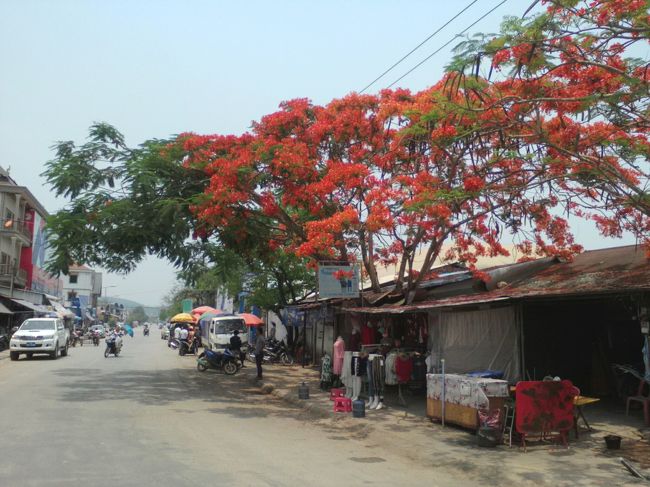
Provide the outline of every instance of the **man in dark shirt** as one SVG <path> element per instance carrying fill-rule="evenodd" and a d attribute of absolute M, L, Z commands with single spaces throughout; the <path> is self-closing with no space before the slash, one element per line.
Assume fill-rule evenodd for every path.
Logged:
<path fill-rule="evenodd" d="M 241 366 L 245 368 L 244 361 L 244 354 L 241 349 L 242 345 L 241 337 L 240 339 L 239 334 L 239 330 L 234 330 L 233 335 L 230 339 L 230 349 L 232 353 L 236 356 L 238 356 L 241 362 Z"/>

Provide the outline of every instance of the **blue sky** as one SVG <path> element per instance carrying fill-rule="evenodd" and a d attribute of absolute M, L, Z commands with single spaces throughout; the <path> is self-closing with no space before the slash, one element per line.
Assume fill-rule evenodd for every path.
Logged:
<path fill-rule="evenodd" d="M 55 211 L 66 203 L 53 197 L 40 176 L 44 163 L 52 157 L 50 147 L 56 140 L 83 140 L 92 121 L 106 121 L 122 131 L 130 144 L 187 131 L 202 133 L 241 133 L 264 114 L 274 111 L 282 100 L 305 96 L 320 104 L 362 88 L 467 5 L 470 1 L 336 1 L 318 2 L 280 1 L 108 0 L 2 0 L 0 10 L 0 166 L 11 166 L 11 174 L 18 183 L 29 187 L 49 211 Z M 104 276 L 105 285 L 117 285 L 109 294 L 155 305 L 174 284 L 173 267 L 156 259 L 148 259 L 131 276 Z M 385 87 L 500 2 L 480 0 L 369 91 Z M 438 81 L 449 58 L 451 45 L 404 79 L 398 85 L 418 91 Z M 471 32 L 495 32 L 504 15 L 521 15 L 531 1 L 510 0 L 474 27 Z M 626 242 L 599 240 L 587 225 L 576 226 L 580 241 L 588 248 L 611 246 Z"/>

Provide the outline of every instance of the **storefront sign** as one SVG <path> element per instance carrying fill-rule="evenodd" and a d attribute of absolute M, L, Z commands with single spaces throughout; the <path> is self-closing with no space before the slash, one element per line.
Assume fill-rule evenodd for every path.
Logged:
<path fill-rule="evenodd" d="M 318 274 L 319 298 L 353 298 L 359 296 L 360 269 L 358 265 L 318 265 Z"/>

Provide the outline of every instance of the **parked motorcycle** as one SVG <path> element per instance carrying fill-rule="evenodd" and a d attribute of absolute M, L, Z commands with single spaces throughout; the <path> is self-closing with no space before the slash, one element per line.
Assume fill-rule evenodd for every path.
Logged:
<path fill-rule="evenodd" d="M 2 351 L 8 348 L 9 348 L 9 340 L 7 336 L 5 335 L 0 335 L 0 351 Z"/>
<path fill-rule="evenodd" d="M 283 341 L 275 341 L 267 343 L 264 349 L 263 363 L 280 363 L 284 365 L 290 365 L 294 363 L 294 359 L 293 358 L 287 349 Z M 251 362 L 255 363 L 255 356 L 254 349 L 249 349 L 248 358 Z"/>
<path fill-rule="evenodd" d="M 122 345 L 121 338 L 117 337 L 107 337 L 106 340 L 106 348 L 104 354 L 105 358 L 108 358 L 109 355 L 112 354 L 116 357 L 118 356 L 121 350 Z"/>
<path fill-rule="evenodd" d="M 197 371 L 204 372 L 209 368 L 213 368 L 219 370 L 223 370 L 226 375 L 234 375 L 239 369 L 237 362 L 237 357 L 228 349 L 226 349 L 222 352 L 218 352 L 207 349 L 202 353 L 200 354 L 197 360 Z"/>

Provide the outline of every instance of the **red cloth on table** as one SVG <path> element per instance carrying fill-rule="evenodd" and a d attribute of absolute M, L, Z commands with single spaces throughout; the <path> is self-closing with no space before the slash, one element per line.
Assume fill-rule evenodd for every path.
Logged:
<path fill-rule="evenodd" d="M 398 356 L 395 361 L 395 370 L 397 377 L 399 383 L 404 383 L 410 380 L 413 369 L 413 361 L 411 357 L 403 358 Z"/>

